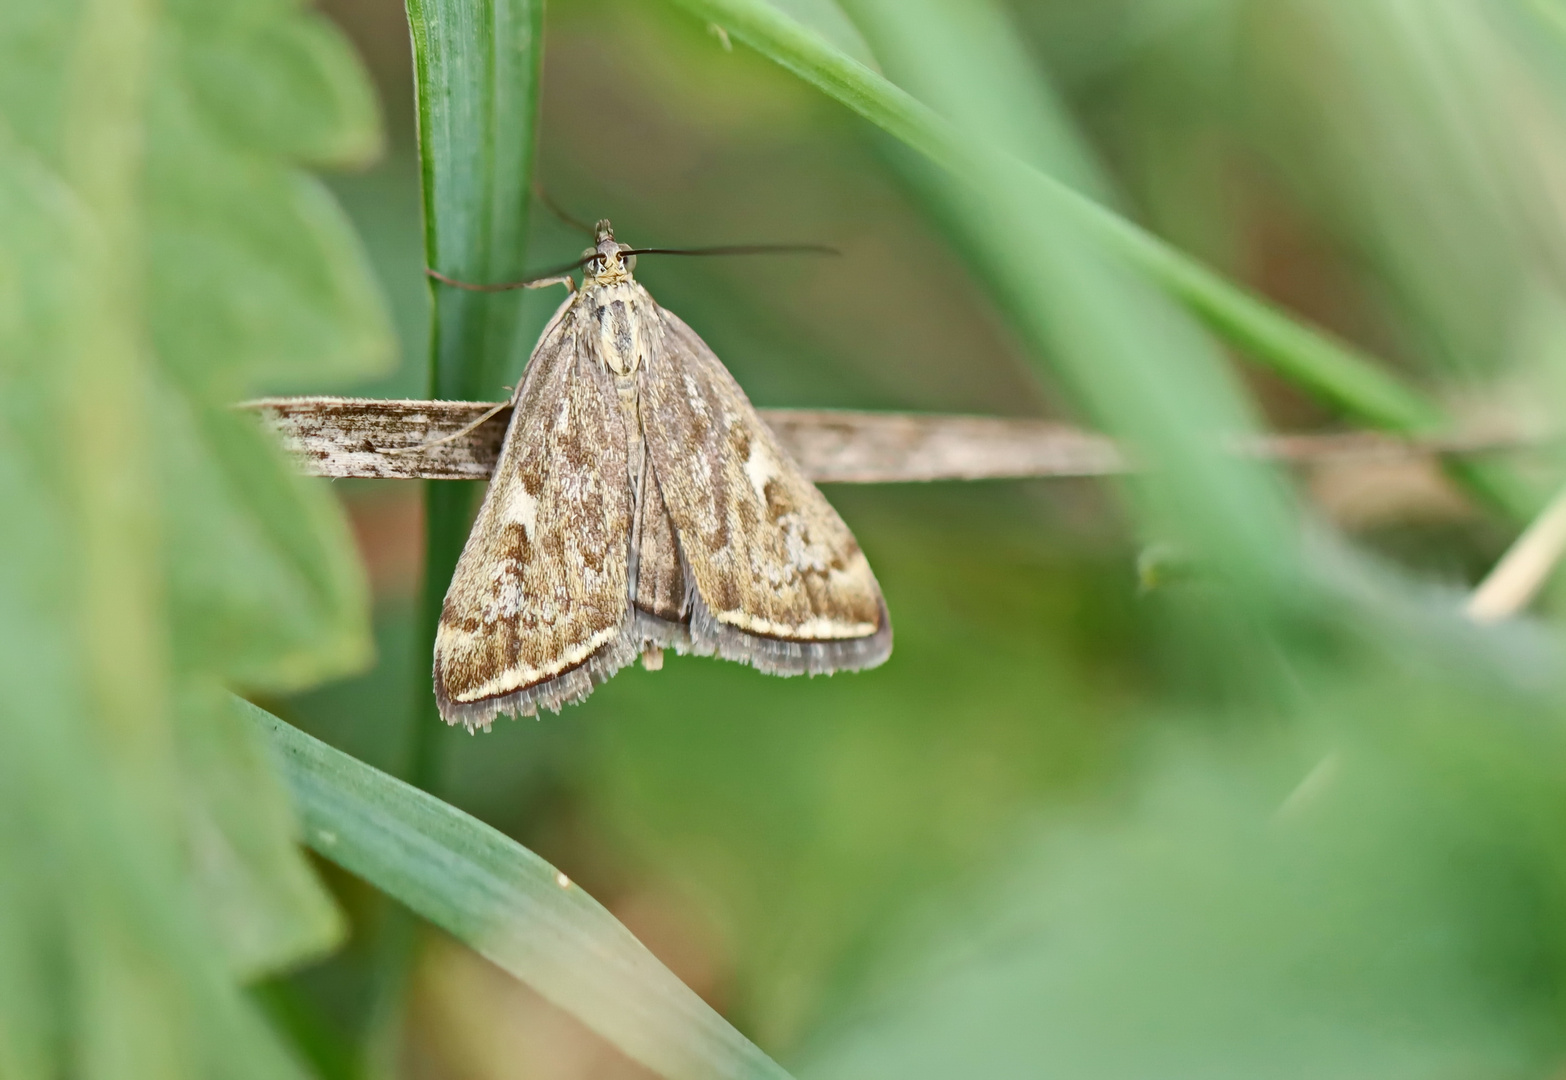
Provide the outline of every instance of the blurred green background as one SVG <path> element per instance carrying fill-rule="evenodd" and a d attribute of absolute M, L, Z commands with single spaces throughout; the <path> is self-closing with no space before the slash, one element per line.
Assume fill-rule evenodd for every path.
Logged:
<path fill-rule="evenodd" d="M 1081 481 L 827 488 L 877 568 L 897 630 L 893 659 L 871 673 L 785 682 L 707 660 L 672 657 L 662 673 L 627 670 L 579 707 L 477 736 L 439 731 L 439 795 L 520 839 L 605 903 L 692 987 L 800 1077 L 1020 1076 L 1552 1076 L 1566 1050 L 1566 755 L 1559 643 L 1542 621 L 1485 639 L 1442 617 L 1505 548 L 1519 524 L 1474 501 L 1433 464 L 1349 462 L 1294 473 L 1338 610 L 1262 627 L 1208 574 L 1144 592 L 1135 568 L 1147 537 L 1108 486 Z M 1016 110 L 993 115 L 1059 174 L 1265 296 L 1377 354 L 1471 427 L 1555 433 L 1566 385 L 1566 8 L 1550 0 L 933 0 L 809 5 L 776 5 L 837 24 L 847 47 L 872 49 L 890 77 L 927 98 L 950 76 L 919 62 L 920 21 L 932 10 L 970 25 L 968 67 Z M 548 6 L 537 177 L 554 201 L 639 246 L 811 241 L 842 248 L 841 260 L 642 260 L 637 277 L 706 338 L 758 404 L 1084 418 L 1059 380 L 1041 373 L 907 151 L 788 74 L 674 9 L 640 0 L 556 0 Z M 644 1076 L 641 1068 L 459 945 L 428 933 L 395 1038 L 406 1076 L 457 1078 Z M 266 705 L 331 744 L 394 773 L 407 768 L 413 713 L 421 493 L 401 482 L 338 482 L 374 585 L 378 664 L 365 675 Z M 423 397 L 427 324 L 407 20 L 390 0 L 333 0 L 324 7 L 355 41 L 380 86 L 389 149 L 371 170 L 331 181 L 369 248 L 401 334 L 403 362 L 394 376 L 330 389 L 369 396 Z M 350 1075 L 374 1017 L 379 903 L 363 885 L 327 869 L 354 927 L 344 951 L 262 993 L 323 1075 Z M 1235 360 L 1265 426 L 1286 431 L 1338 429 L 1343 419 L 1285 381 Z M 528 259 L 540 268 L 576 257 L 583 238 L 538 210 Z M 510 379 L 560 296 L 530 294 Z M 1550 453 L 1519 461 L 1543 485 L 1559 482 Z"/>

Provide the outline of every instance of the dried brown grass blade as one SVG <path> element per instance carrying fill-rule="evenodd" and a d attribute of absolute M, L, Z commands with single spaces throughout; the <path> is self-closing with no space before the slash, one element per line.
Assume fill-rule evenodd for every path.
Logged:
<path fill-rule="evenodd" d="M 1129 456 L 1110 439 L 1063 424 L 1040 420 L 941 415 L 820 410 L 759 410 L 810 479 L 820 482 L 882 483 L 951 480 L 1108 476 L 1131 470 Z M 332 477 L 484 480 L 490 476 L 510 417 L 506 408 L 463 435 L 462 430 L 496 407 L 494 403 L 316 397 L 264 398 L 241 406 L 259 413 L 311 474 Z M 1524 442 L 1515 435 L 1406 440 L 1362 432 L 1264 437 L 1237 447 L 1237 452 L 1294 464 L 1346 459 L 1381 461 L 1515 448 Z"/>

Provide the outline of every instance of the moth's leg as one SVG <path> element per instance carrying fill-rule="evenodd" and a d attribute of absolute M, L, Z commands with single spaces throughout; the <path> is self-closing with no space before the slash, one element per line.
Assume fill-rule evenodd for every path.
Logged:
<path fill-rule="evenodd" d="M 383 451 L 387 456 L 416 452 L 421 452 L 465 436 L 478 428 L 506 408 L 511 406 L 512 402 L 508 397 L 508 400 L 500 403 L 488 410 L 476 420 L 456 431 L 438 439 L 426 441 L 412 446 L 390 449 Z"/>
<path fill-rule="evenodd" d="M 565 284 L 570 292 L 575 292 L 577 288 L 574 278 L 569 275 L 561 275 L 528 282 L 521 287 L 528 289 L 540 289 L 559 284 Z"/>
<path fill-rule="evenodd" d="M 498 404 L 471 423 L 458 430 L 439 439 L 422 442 L 413 446 L 386 450 L 386 454 L 393 455 L 424 451 L 465 436 L 514 403 L 515 397 L 515 390 L 506 401 Z M 575 281 L 567 274 L 525 284 L 521 287 L 530 289 L 541 288 L 555 284 L 565 284 L 572 293 L 576 291 Z"/>

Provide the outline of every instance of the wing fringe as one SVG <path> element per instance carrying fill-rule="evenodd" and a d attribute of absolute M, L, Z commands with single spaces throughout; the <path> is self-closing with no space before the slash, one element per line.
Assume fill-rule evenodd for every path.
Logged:
<path fill-rule="evenodd" d="M 455 700 L 447 696 L 437 661 L 434 677 L 438 709 L 443 719 L 451 726 L 462 725 L 471 733 L 479 729 L 488 731 L 499 716 L 537 716 L 542 709 L 558 714 L 564 706 L 579 703 L 620 670 L 634 662 L 646 647 L 672 648 L 682 654 L 690 651 L 691 639 L 686 627 L 632 607 L 632 612 L 616 636 L 580 663 L 554 676 L 517 690 L 469 702 Z"/>

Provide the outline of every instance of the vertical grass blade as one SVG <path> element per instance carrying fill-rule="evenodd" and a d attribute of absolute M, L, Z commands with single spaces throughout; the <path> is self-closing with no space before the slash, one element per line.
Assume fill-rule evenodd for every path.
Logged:
<path fill-rule="evenodd" d="M 457 279 L 486 282 L 525 277 L 526 239 L 538 100 L 542 26 L 542 0 L 406 0 L 414 50 L 426 261 L 430 267 Z M 512 355 L 522 293 L 482 294 L 442 287 L 431 281 L 429 391 L 431 398 L 488 399 L 498 393 Z M 426 491 L 426 553 L 415 696 L 413 750 L 408 774 L 415 784 L 429 788 L 438 778 L 432 692 L 427 675 L 435 625 L 444 591 L 464 542 L 474 494 L 473 486 L 432 482 Z"/>
<path fill-rule="evenodd" d="M 426 265 L 456 279 L 483 282 L 520 279 L 524 274 L 542 44 L 542 0 L 406 0 L 413 46 Z M 436 716 L 430 670 L 436 624 L 445 591 L 466 538 L 478 485 L 431 481 L 425 491 L 425 558 L 411 681 L 413 728 L 403 775 L 419 788 L 434 789 L 439 783 L 443 728 Z M 484 400 L 499 395 L 515 350 L 522 293 L 480 294 L 430 283 L 429 397 Z M 367 1035 L 371 1058 L 390 1056 L 416 931 L 410 920 L 398 914 L 384 925 L 378 951 L 377 1002 Z"/>
<path fill-rule="evenodd" d="M 541 50 L 542 4 L 537 0 L 407 0 L 407 10 L 413 38 L 426 257 L 429 266 L 458 279 L 477 281 L 515 280 L 524 276 Z M 494 394 L 507 376 L 521 304 L 519 293 L 481 294 L 436 287 L 432 282 L 431 389 L 436 397 L 475 399 Z"/>
<path fill-rule="evenodd" d="M 309 736 L 246 702 L 240 707 L 270 743 L 280 771 L 293 794 L 306 841 L 315 851 L 369 882 L 460 939 L 593 1029 L 635 1060 L 670 1080 L 787 1080 L 788 1074 L 717 1014 L 654 957 L 609 912 L 537 855 L 468 815 Z"/>
<path fill-rule="evenodd" d="M 414 50 L 426 258 L 429 266 L 457 279 L 485 282 L 519 279 L 525 275 L 526 240 L 538 101 L 542 26 L 542 0 L 407 0 Z M 428 389 L 432 398 L 487 400 L 500 394 L 514 351 L 522 293 L 480 294 L 431 284 L 432 309 Z M 475 491 L 472 484 L 431 483 L 426 494 L 426 555 L 415 695 L 413 750 L 408 776 L 417 785 L 430 788 L 438 777 L 432 691 L 428 680 L 435 625 L 444 591 L 464 542 Z"/>

